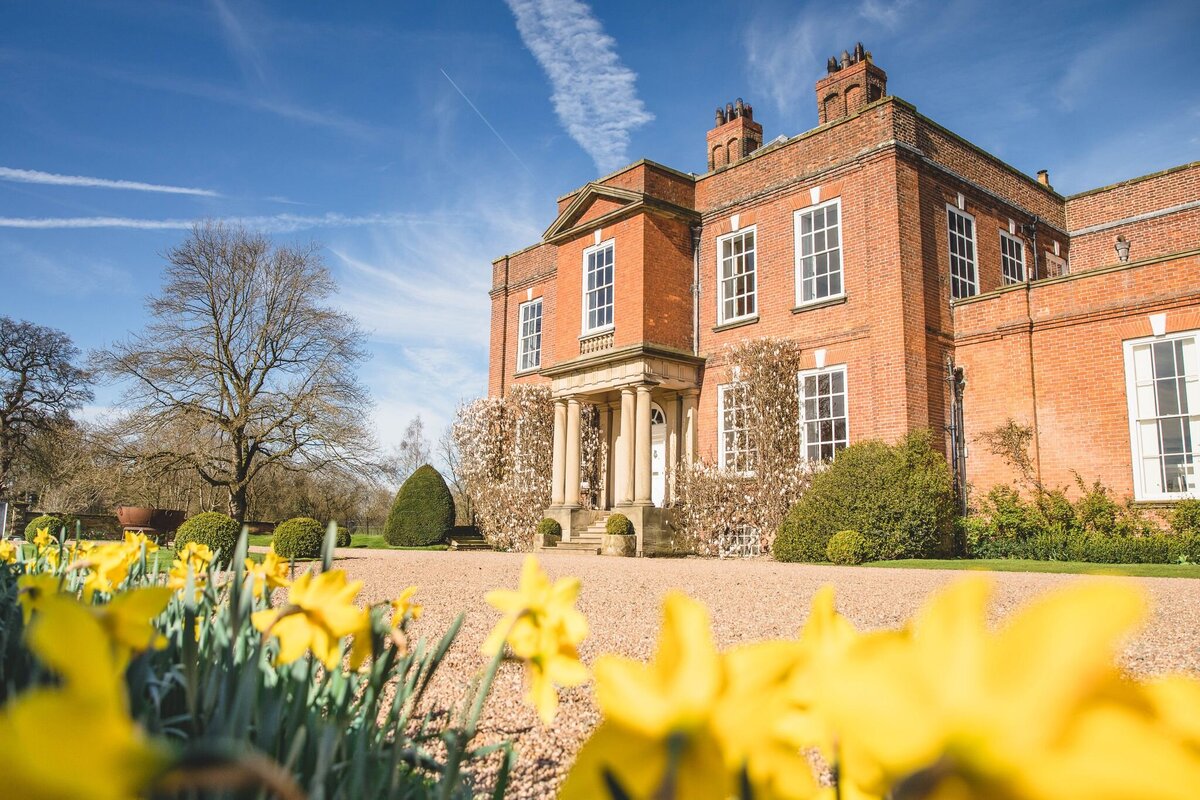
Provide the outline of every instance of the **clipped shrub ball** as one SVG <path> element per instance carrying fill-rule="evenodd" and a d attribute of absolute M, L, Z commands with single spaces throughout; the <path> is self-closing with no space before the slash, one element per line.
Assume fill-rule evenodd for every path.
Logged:
<path fill-rule="evenodd" d="M 180 551 L 190 542 L 207 545 L 216 555 L 217 563 L 228 564 L 232 557 L 241 528 L 236 521 L 227 515 L 217 512 L 204 512 L 194 516 L 183 523 L 176 532 L 175 541 L 175 551 Z"/>
<path fill-rule="evenodd" d="M 350 547 L 352 542 L 352 537 L 348 527 L 339 527 L 336 537 L 335 546 L 341 548 Z"/>
<path fill-rule="evenodd" d="M 45 528 L 49 529 L 51 535 L 55 537 L 61 537 L 61 530 L 65 524 L 63 519 L 57 516 L 51 515 L 40 515 L 32 520 L 26 525 L 24 533 L 26 541 L 32 542 L 40 529 Z"/>
<path fill-rule="evenodd" d="M 833 535 L 827 544 L 826 555 L 828 560 L 838 565 L 855 565 L 863 563 L 867 560 L 867 543 L 860 533 L 854 530 L 843 530 Z"/>
<path fill-rule="evenodd" d="M 384 536 L 389 545 L 415 547 L 432 545 L 444 541 L 454 524 L 455 516 L 454 501 L 446 482 L 437 470 L 429 465 L 423 465 L 414 472 L 399 489 L 385 525 Z"/>
<path fill-rule="evenodd" d="M 625 515 L 618 513 L 614 513 L 608 517 L 606 524 L 606 534 L 613 535 L 632 536 L 635 532 L 632 522 Z"/>
<path fill-rule="evenodd" d="M 880 441 L 859 442 L 841 451 L 827 468 L 815 475 L 811 486 L 784 518 L 772 550 L 777 561 L 824 561 L 829 539 L 838 531 L 858 530 L 867 544 L 866 560 L 882 560 L 929 557 L 948 553 L 953 540 L 956 512 L 952 475 L 943 455 L 933 449 L 929 431 L 915 431 L 893 446 Z"/>
<path fill-rule="evenodd" d="M 540 520 L 537 526 L 536 532 L 539 538 L 549 536 L 562 538 L 562 529 L 560 524 L 557 520 L 547 517 Z"/>
<path fill-rule="evenodd" d="M 273 537 L 273 544 L 275 551 L 280 557 L 288 559 L 316 559 L 321 557 L 325 534 L 325 528 L 315 519 L 307 517 L 296 517 L 277 525 Z"/>

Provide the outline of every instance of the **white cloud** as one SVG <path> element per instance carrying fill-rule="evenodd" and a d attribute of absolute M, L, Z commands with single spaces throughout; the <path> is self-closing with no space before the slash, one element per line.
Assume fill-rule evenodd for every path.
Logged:
<path fill-rule="evenodd" d="M 636 93 L 636 74 L 621 62 L 616 52 L 616 41 L 607 35 L 586 4 L 577 0 L 506 0 L 515 17 L 521 38 L 547 74 L 552 86 L 552 99 L 557 115 L 571 137 L 587 152 L 601 172 L 608 172 L 629 162 L 627 154 L 631 131 L 654 119 Z"/>
<path fill-rule="evenodd" d="M 243 72 L 252 73 L 261 82 L 265 77 L 264 61 L 252 35 L 223 0 L 210 0 L 220 24 L 223 36 L 229 48 L 242 66 Z"/>
<path fill-rule="evenodd" d="M 264 216 L 238 216 L 218 218 L 222 222 L 270 233 L 287 233 L 315 228 L 386 227 L 413 224 L 449 224 L 450 220 L 415 214 L 392 213 L 386 214 L 351 215 L 332 212 L 319 215 L 305 215 L 283 214 Z M 79 229 L 114 228 L 144 230 L 189 230 L 201 219 L 155 219 L 96 216 L 92 217 L 0 217 L 0 228 L 39 229 Z"/>
<path fill-rule="evenodd" d="M 0 167 L 0 180 L 23 183 L 125 190 L 211 197 L 221 197 L 220 193 L 207 189 L 148 183 L 119 179 L 109 179 L 85 176 L 68 175 L 7 167 Z"/>
<path fill-rule="evenodd" d="M 859 40 L 868 40 L 873 31 L 892 31 L 898 28 L 915 0 L 864 0 L 851 10 L 840 7 L 809 2 L 793 20 L 780 19 L 777 11 L 760 14 L 746 28 L 743 36 L 752 84 L 763 89 L 786 123 L 793 124 L 811 116 L 815 107 L 813 85 L 823 74 L 828 57 L 851 47 Z"/>
<path fill-rule="evenodd" d="M 399 442 L 406 422 L 420 413 L 433 440 L 452 419 L 459 403 L 486 394 L 490 316 L 491 260 L 506 250 L 537 240 L 543 216 L 529 210 L 520 197 L 509 197 L 503 205 L 492 196 L 480 196 L 452 214 L 458 221 L 453 228 L 412 224 L 373 230 L 366 242 L 358 238 L 329 242 L 330 262 L 339 282 L 338 307 L 355 317 L 368 333 L 373 358 L 360 374 L 376 400 L 375 421 L 380 441 L 387 447 Z"/>

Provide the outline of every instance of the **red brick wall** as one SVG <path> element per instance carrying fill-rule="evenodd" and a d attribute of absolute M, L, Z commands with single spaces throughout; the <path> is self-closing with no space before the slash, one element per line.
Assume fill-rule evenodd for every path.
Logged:
<path fill-rule="evenodd" d="M 542 363 L 547 364 L 547 344 L 557 313 L 554 275 L 556 248 L 552 245 L 542 244 L 496 260 L 493 264 L 493 277 L 488 393 L 491 397 L 504 394 L 514 381 L 533 382 L 544 380 L 535 374 L 515 377 L 519 329 L 519 306 L 529 298 L 543 297 L 543 340 Z"/>
<path fill-rule="evenodd" d="M 1123 341 L 1151 335 L 1149 314 L 1166 313 L 1167 333 L 1200 328 L 1200 256 L 1194 256 L 1041 282 L 1028 288 L 1022 286 L 955 306 L 956 357 L 968 377 L 964 406 L 969 443 L 968 475 L 978 496 L 995 484 L 1011 482 L 1013 472 L 976 439 L 980 434 L 1004 423 L 1009 418 L 1036 427 L 1035 450 L 1042 480 L 1050 486 L 1071 485 L 1076 471 L 1085 481 L 1100 480 L 1122 497 L 1133 492 Z"/>

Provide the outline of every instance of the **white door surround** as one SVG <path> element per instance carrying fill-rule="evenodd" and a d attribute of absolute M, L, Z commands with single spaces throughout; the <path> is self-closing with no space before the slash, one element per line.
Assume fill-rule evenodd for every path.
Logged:
<path fill-rule="evenodd" d="M 665 498 L 666 476 L 666 446 L 667 432 L 666 417 L 661 407 L 656 403 L 651 403 L 651 499 L 655 507 L 663 507 Z"/>

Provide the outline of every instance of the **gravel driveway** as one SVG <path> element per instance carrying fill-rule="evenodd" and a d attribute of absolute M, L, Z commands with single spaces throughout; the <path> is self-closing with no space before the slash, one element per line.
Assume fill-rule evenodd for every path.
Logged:
<path fill-rule="evenodd" d="M 573 574 L 583 580 L 579 606 L 589 619 L 592 632 L 581 648 L 585 663 L 604 651 L 645 659 L 654 651 L 662 595 L 675 587 L 705 602 L 712 614 L 718 645 L 724 647 L 761 638 L 793 636 L 804 621 L 812 593 L 826 582 L 836 585 L 839 610 L 862 629 L 899 627 L 932 591 L 963 574 L 957 571 L 863 568 L 781 564 L 766 560 L 636 559 L 545 553 L 539 560 L 552 578 Z M 458 700 L 471 676 L 484 664 L 478 648 L 498 617 L 482 599 L 489 589 L 517 586 L 523 555 L 487 552 L 372 551 L 348 549 L 338 551 L 339 565 L 365 582 L 363 598 L 371 602 L 389 600 L 407 585 L 418 585 L 425 614 L 413 630 L 419 635 L 437 639 L 460 610 L 468 613 L 459 638 L 448 658 L 433 696 L 444 703 Z M 599 718 L 587 687 L 565 691 L 554 727 L 544 730 L 532 710 L 523 705 L 520 667 L 507 664 L 501 671 L 483 721 L 484 740 L 513 739 L 520 754 L 511 797 L 552 797 L 575 753 Z M 1200 673 L 1200 579 L 1126 578 L 1144 585 L 1152 598 L 1153 614 L 1148 626 L 1129 643 L 1122 657 L 1126 668 L 1142 675 L 1182 669 Z M 997 584 L 996 614 L 1004 614 L 1027 599 L 1053 587 L 1089 577 L 1051 574 L 992 573 Z"/>

